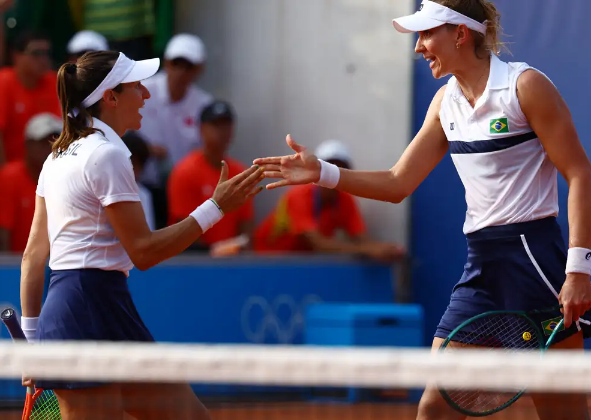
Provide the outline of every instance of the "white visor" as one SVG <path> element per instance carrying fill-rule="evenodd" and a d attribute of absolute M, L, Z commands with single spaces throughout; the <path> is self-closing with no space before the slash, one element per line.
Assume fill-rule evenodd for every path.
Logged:
<path fill-rule="evenodd" d="M 93 105 L 102 99 L 104 92 L 117 86 L 122 83 L 130 83 L 144 80 L 154 75 L 159 70 L 160 61 L 158 58 L 136 61 L 127 58 L 123 53 L 119 53 L 119 57 L 111 70 L 105 78 L 93 92 L 86 98 L 82 102 L 82 107 L 87 108 Z"/>
<path fill-rule="evenodd" d="M 457 25 L 464 24 L 470 29 L 485 35 L 487 28 L 486 23 L 480 23 L 475 20 L 470 18 L 451 9 L 429 0 L 423 0 L 419 11 L 413 14 L 392 20 L 397 31 L 404 33 L 420 32 L 438 27 L 444 24 L 452 24 Z"/>

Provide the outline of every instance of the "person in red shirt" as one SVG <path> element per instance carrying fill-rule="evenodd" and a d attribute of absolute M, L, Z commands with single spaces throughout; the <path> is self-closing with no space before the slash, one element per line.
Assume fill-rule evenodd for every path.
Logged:
<path fill-rule="evenodd" d="M 246 168 L 242 164 L 226 155 L 229 146 L 234 134 L 234 112 L 228 103 L 220 101 L 215 101 L 203 109 L 200 119 L 200 128 L 203 148 L 194 150 L 178 162 L 172 170 L 168 180 L 169 223 L 173 224 L 187 217 L 198 205 L 211 196 L 220 178 L 222 160 L 228 167 L 230 178 L 242 172 Z M 248 244 L 252 235 L 254 211 L 252 200 L 236 211 L 227 215 L 201 237 L 199 242 L 189 249 L 209 252 L 214 244 L 240 237 L 246 236 Z"/>
<path fill-rule="evenodd" d="M 0 69 L 0 167 L 9 162 L 18 161 L 24 159 L 25 151 L 23 139 L 26 125 L 30 118 L 37 114 L 48 112 L 60 117 L 61 113 L 57 93 L 57 82 L 56 73 L 50 70 L 51 63 L 50 59 L 51 45 L 47 37 L 41 34 L 27 32 L 22 34 L 15 40 L 13 56 L 13 66 Z"/>
<path fill-rule="evenodd" d="M 324 188 L 311 184 L 292 187 L 280 200 L 277 206 L 255 231 L 254 240 L 254 251 L 268 253 L 293 252 L 346 253 L 363 255 L 380 261 L 389 262 L 401 259 L 406 255 L 404 248 L 395 244 L 373 241 L 367 236 L 364 222 L 354 198 L 349 194 L 336 190 Z M 330 140 L 321 144 L 315 153 L 319 158 L 345 168 L 351 168 L 351 157 L 344 143 L 334 140 Z M 348 239 L 338 238 L 339 231 L 344 231 Z"/>
<path fill-rule="evenodd" d="M 26 246 L 33 217 L 37 182 L 40 173 L 44 163 L 51 152 L 51 142 L 62 130 L 62 120 L 49 112 L 33 116 L 26 126 L 24 144 L 25 156 L 23 160 L 13 161 L 0 168 L 0 196 L 4 202 L 0 208 L 0 251 L 8 251 L 16 253 L 22 253 Z"/>

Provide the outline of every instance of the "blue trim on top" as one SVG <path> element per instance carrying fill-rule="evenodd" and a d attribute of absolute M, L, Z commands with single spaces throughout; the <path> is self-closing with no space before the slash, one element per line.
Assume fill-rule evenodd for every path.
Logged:
<path fill-rule="evenodd" d="M 458 141 L 449 141 L 449 149 L 451 154 L 463 154 L 484 153 L 488 153 L 507 149 L 525 142 L 531 140 L 538 138 L 534 131 L 528 133 L 495 139 L 474 141 L 470 142 Z"/>

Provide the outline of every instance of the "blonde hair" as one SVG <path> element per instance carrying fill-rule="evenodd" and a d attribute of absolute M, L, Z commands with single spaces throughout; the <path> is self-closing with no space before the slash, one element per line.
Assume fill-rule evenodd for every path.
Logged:
<path fill-rule="evenodd" d="M 500 41 L 502 30 L 500 23 L 501 16 L 492 1 L 486 0 L 431 0 L 436 3 L 449 8 L 481 23 L 486 22 L 487 30 L 485 35 L 475 31 L 472 31 L 475 41 L 475 53 L 479 58 L 483 58 L 491 54 L 500 55 L 501 50 L 509 51 L 505 43 Z"/>

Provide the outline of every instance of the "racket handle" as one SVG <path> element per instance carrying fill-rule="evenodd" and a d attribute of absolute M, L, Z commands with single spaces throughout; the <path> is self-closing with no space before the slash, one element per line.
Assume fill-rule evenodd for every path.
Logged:
<path fill-rule="evenodd" d="M 35 393 L 35 388 L 30 386 L 28 387 L 27 388 L 27 394 L 31 395 L 32 397 Z"/>
<path fill-rule="evenodd" d="M 1 312 L 0 317 L 6 326 L 13 340 L 26 340 L 25 334 L 22 330 L 15 311 L 11 308 L 7 308 Z"/>

